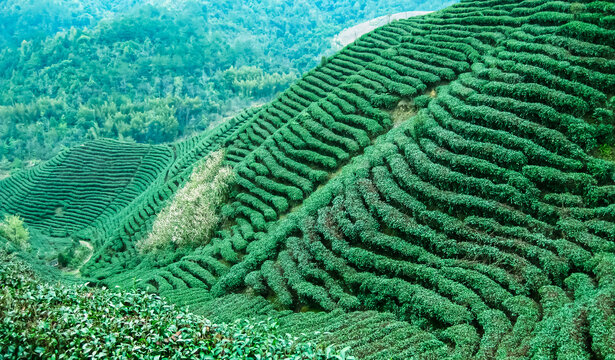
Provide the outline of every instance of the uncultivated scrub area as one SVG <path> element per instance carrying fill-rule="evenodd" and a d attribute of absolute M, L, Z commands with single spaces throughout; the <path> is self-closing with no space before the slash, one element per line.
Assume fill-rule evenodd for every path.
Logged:
<path fill-rule="evenodd" d="M 0 224 L 0 236 L 5 238 L 15 245 L 23 249 L 29 248 L 29 240 L 30 236 L 29 232 L 25 226 L 23 220 L 19 216 L 13 215 L 5 215 L 4 220 Z"/>
<path fill-rule="evenodd" d="M 144 252 L 149 252 L 165 248 L 171 244 L 180 247 L 199 245 L 203 245 L 208 242 L 214 229 L 219 223 L 221 219 L 218 208 L 226 199 L 234 173 L 230 167 L 223 167 L 224 151 L 220 150 L 207 157 L 205 161 L 196 165 L 188 182 L 177 193 L 169 205 L 162 210 L 154 223 L 152 231 L 149 236 L 137 244 L 137 248 Z"/>

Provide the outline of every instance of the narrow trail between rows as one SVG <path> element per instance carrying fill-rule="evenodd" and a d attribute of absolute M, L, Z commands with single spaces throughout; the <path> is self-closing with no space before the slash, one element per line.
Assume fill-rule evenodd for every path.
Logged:
<path fill-rule="evenodd" d="M 67 272 L 67 273 L 75 276 L 79 276 L 81 275 L 80 270 L 83 266 L 84 265 L 89 262 L 92 257 L 94 253 L 94 249 L 90 242 L 84 241 L 85 240 L 80 240 L 79 242 L 81 246 L 86 246 L 89 250 L 89 254 L 83 261 L 79 266 L 78 268 Z"/>

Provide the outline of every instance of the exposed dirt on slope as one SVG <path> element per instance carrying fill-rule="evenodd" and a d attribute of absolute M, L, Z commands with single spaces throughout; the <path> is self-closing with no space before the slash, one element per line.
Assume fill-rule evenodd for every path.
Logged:
<path fill-rule="evenodd" d="M 409 119 L 417 114 L 418 110 L 414 104 L 413 100 L 405 99 L 401 99 L 397 105 L 390 113 L 394 127 L 398 126 L 405 121 L 409 120 Z"/>

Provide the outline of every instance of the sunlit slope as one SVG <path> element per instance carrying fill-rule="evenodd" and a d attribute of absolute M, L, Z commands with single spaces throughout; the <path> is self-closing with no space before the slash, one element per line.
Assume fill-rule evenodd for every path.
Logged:
<path fill-rule="evenodd" d="M 201 252 L 238 265 L 215 286 L 222 292 L 242 285 L 246 275 L 287 245 L 288 234 L 302 234 L 296 210 L 311 204 L 321 212 L 331 188 L 315 193 L 316 189 L 330 182 L 350 159 L 361 153 L 377 137 L 397 125 L 405 138 L 402 142 L 408 165 L 424 183 L 442 191 L 434 200 L 421 199 L 428 211 L 439 211 L 461 221 L 470 216 L 480 216 L 527 229 L 543 229 L 548 236 L 560 236 L 558 222 L 574 214 L 581 220 L 592 218 L 591 207 L 609 205 L 612 201 L 612 163 L 592 157 L 588 152 L 612 138 L 608 115 L 613 101 L 607 102 L 614 83 L 609 16 L 598 12 L 572 15 L 566 3 L 491 4 L 485 11 L 476 3 L 464 3 L 432 16 L 401 21 L 372 32 L 331 59 L 325 68 L 316 69 L 303 80 L 304 89 L 298 86 L 268 106 L 242 128 L 236 140 L 228 142 L 228 162 L 236 167 L 238 186 L 225 210 L 230 220 L 218 238 Z M 419 116 L 398 111 L 402 108 L 419 106 L 428 108 Z M 293 118 L 291 104 L 300 110 L 300 99 L 307 108 Z M 154 286 L 166 288 L 168 283 L 154 280 Z M 382 163 L 385 169 L 401 171 L 389 163 Z M 165 273 L 166 279 L 175 282 L 176 275 Z M 573 22 L 575 16 L 588 22 Z M 376 162 L 371 154 L 363 159 Z M 448 87 L 431 88 L 451 82 Z M 292 218 L 279 222 L 291 212 Z M 384 156 L 388 162 L 397 157 Z M 329 75 L 329 67 L 338 73 Z M 602 4 L 587 9 L 601 9 Z M 397 144 L 389 139 L 388 147 Z"/>
<path fill-rule="evenodd" d="M 612 161 L 594 157 L 596 148 L 613 146 L 613 90 L 615 86 L 614 7 L 608 3 L 524 2 L 466 2 L 430 16 L 397 22 L 371 33 L 328 61 L 335 73 L 317 68 L 308 84 L 321 86 L 299 94 L 307 108 L 293 118 L 281 111 L 299 102 L 295 96 L 283 95 L 235 141 L 228 144 L 229 162 L 235 166 L 239 182 L 226 210 L 230 220 L 211 244 L 181 259 L 168 257 L 169 265 L 153 272 L 149 263 L 132 273 L 151 287 L 194 307 L 211 297 L 237 292 L 264 296 L 278 310 L 365 311 L 360 331 L 341 332 L 330 341 L 358 346 L 357 354 L 378 358 L 390 355 L 406 358 L 423 352 L 436 357 L 551 356 L 590 358 L 613 356 L 613 253 L 615 249 L 615 191 Z M 201 307 L 215 317 L 222 305 L 237 317 L 255 312 L 251 297 L 229 297 Z M 381 313 L 391 313 L 401 322 L 390 328 Z M 288 327 L 298 332 L 307 327 L 305 318 Z M 381 346 L 392 338 L 394 350 Z M 402 111 L 410 106 L 421 112 Z"/>
<path fill-rule="evenodd" d="M 271 103 L 245 112 L 216 130 L 219 134 L 200 142 L 200 148 L 206 149 L 199 152 L 192 151 L 190 156 L 185 157 L 173 167 L 178 175 L 177 182 L 165 182 L 161 190 L 150 189 L 139 197 L 139 201 L 127 208 L 112 221 L 121 220 L 119 233 L 108 234 L 103 237 L 106 241 L 100 253 L 84 269 L 86 274 L 105 280 L 113 273 L 120 277 L 113 281 L 137 276 L 133 273 L 126 273 L 124 269 L 142 260 L 135 254 L 134 243 L 151 229 L 151 223 L 160 207 L 153 207 L 155 211 L 143 210 L 157 197 L 150 194 L 162 192 L 165 199 L 185 180 L 194 163 L 213 150 L 222 147 L 227 149 L 227 163 L 232 166 L 242 162 L 267 139 L 290 121 L 294 121 L 313 103 L 325 98 L 333 87 L 342 84 L 346 78 L 354 74 L 352 68 L 346 69 L 337 64 L 347 61 L 339 59 L 359 59 L 361 55 L 348 48 L 328 63 L 310 72 L 288 90 Z M 180 254 L 173 254 L 167 261 L 177 258 Z M 142 267 L 149 270 L 149 261 Z M 186 144 L 181 146 L 190 149 L 192 145 Z M 254 223 L 257 228 L 260 224 Z M 128 260 L 131 264 L 123 262 Z M 228 266 L 220 264 L 223 268 Z"/>
<path fill-rule="evenodd" d="M 318 330 L 317 340 L 353 347 L 353 354 L 367 358 L 573 358 L 602 359 L 615 357 L 615 165 L 607 154 L 614 147 L 615 5 L 605 2 L 496 1 L 467 1 L 431 15 L 395 22 L 366 35 L 328 60 L 268 105 L 239 117 L 215 132 L 216 136 L 199 140 L 199 150 L 171 163 L 169 175 L 156 182 L 109 222 L 96 254 L 82 272 L 111 285 L 143 286 L 215 319 L 229 320 L 249 316 L 276 316 L 284 330 L 297 334 Z M 228 219 L 210 243 L 198 249 L 142 257 L 135 252 L 134 243 L 147 232 L 159 205 L 151 205 L 162 193 L 165 200 L 184 179 L 192 164 L 217 146 L 227 148 L 227 163 L 235 168 L 237 182 L 224 211 Z"/>

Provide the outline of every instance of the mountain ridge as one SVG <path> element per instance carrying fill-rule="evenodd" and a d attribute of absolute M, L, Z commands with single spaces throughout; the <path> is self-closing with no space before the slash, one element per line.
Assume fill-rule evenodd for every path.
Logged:
<path fill-rule="evenodd" d="M 334 37 L 331 42 L 334 48 L 338 49 L 338 50 L 350 44 L 356 40 L 361 36 L 393 21 L 404 19 L 415 16 L 425 15 L 434 11 L 407 11 L 409 12 L 404 12 L 381 16 L 343 30 Z"/>

